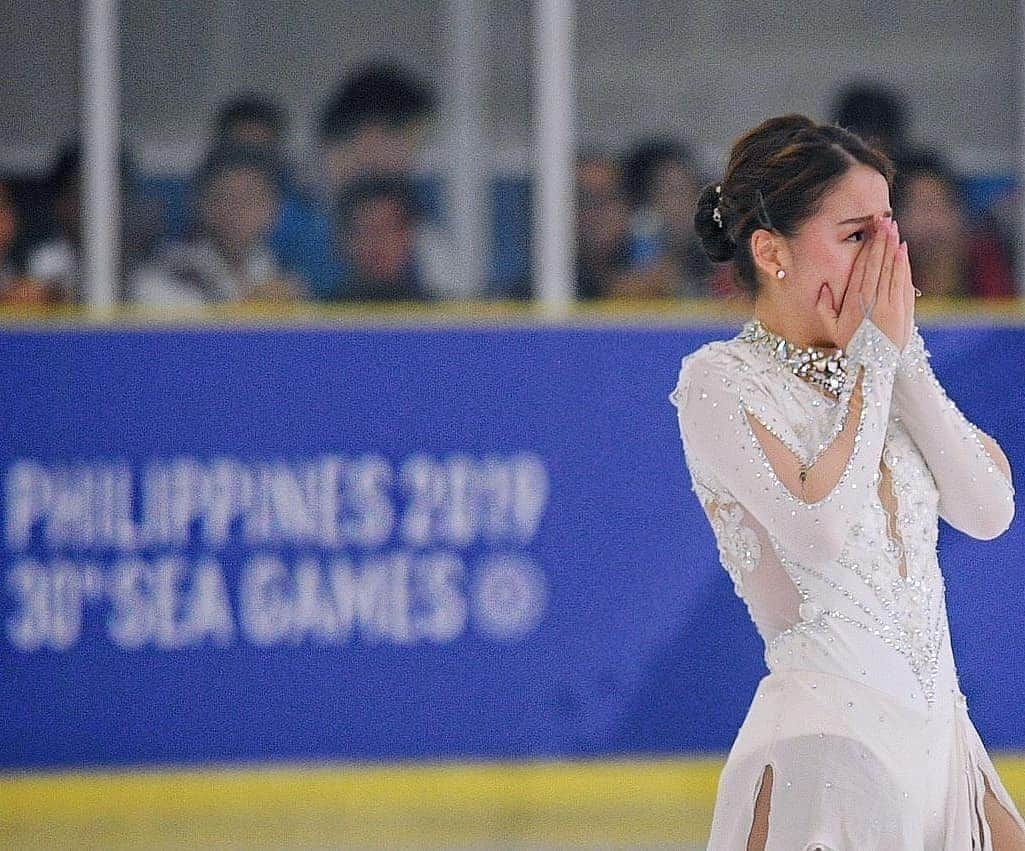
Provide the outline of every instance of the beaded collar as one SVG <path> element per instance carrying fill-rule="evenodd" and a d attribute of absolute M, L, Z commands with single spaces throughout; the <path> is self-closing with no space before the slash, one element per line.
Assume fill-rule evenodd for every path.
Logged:
<path fill-rule="evenodd" d="M 751 319 L 743 327 L 737 339 L 750 343 L 768 354 L 797 376 L 823 390 L 833 397 L 838 397 L 846 379 L 847 358 L 842 349 L 830 351 L 814 347 L 799 347 L 767 329 L 756 319 Z"/>

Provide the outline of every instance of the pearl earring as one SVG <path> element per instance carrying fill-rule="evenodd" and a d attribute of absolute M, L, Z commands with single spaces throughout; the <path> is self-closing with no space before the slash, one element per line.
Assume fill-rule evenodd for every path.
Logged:
<path fill-rule="evenodd" d="M 776 275 L 777 278 L 783 280 L 781 279 L 785 278 L 786 274 L 785 270 L 781 268 L 781 269 L 777 270 Z"/>

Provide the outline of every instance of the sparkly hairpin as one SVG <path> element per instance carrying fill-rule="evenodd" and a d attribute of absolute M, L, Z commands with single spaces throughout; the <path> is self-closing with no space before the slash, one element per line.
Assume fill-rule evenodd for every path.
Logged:
<path fill-rule="evenodd" d="M 712 212 L 712 219 L 717 224 L 720 229 L 723 228 L 723 220 L 721 211 L 718 202 Z M 722 196 L 722 189 L 721 185 L 716 185 L 715 190 L 720 200 Z"/>

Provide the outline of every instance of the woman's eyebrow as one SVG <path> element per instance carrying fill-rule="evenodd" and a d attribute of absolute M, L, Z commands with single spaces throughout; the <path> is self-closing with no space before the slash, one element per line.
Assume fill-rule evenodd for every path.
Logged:
<path fill-rule="evenodd" d="M 843 220 L 837 223 L 837 226 L 840 226 L 850 224 L 862 223 L 870 221 L 875 217 L 871 214 L 864 216 L 851 218 Z M 883 218 L 892 218 L 892 210 L 888 210 L 883 213 Z"/>

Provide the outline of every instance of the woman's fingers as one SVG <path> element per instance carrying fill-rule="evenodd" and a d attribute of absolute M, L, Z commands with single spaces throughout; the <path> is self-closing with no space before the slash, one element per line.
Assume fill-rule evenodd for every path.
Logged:
<path fill-rule="evenodd" d="M 905 325 L 906 333 L 905 344 L 909 341 L 914 327 L 915 293 L 911 271 L 908 246 L 906 242 L 900 246 L 900 259 L 904 281 L 903 286 L 903 291 L 905 311 Z"/>
<path fill-rule="evenodd" d="M 824 282 L 820 287 L 815 306 L 820 319 L 825 327 L 831 329 L 835 329 L 838 325 L 839 316 L 834 304 L 832 292 L 828 284 Z"/>
<path fill-rule="evenodd" d="M 869 257 L 873 246 L 879 236 L 878 220 L 874 220 L 867 229 L 868 233 L 865 239 L 852 267 L 847 286 L 839 308 L 839 313 L 842 318 L 849 319 L 854 328 L 858 326 L 866 313 L 864 309 L 868 303 L 864 297 L 864 287 Z"/>
<path fill-rule="evenodd" d="M 864 269 L 860 294 L 864 311 L 871 313 L 879 297 L 880 272 L 888 245 L 888 224 L 881 223 L 876 226 L 871 243 L 868 247 L 868 255 Z"/>
<path fill-rule="evenodd" d="M 880 268 L 879 293 L 877 307 L 872 316 L 874 323 L 902 350 L 908 337 L 907 320 L 906 290 L 910 287 L 905 250 L 899 243 L 899 232 L 895 223 L 891 222 L 887 226 L 886 252 Z"/>
<path fill-rule="evenodd" d="M 902 297 L 900 291 L 900 281 L 902 277 L 902 270 L 896 260 L 896 256 L 899 249 L 899 237 L 896 222 L 890 220 L 886 226 L 886 245 L 880 273 L 880 297 L 885 298 L 892 303 L 899 304 Z"/>
<path fill-rule="evenodd" d="M 910 338 L 914 298 L 911 278 L 907 244 L 900 242 L 899 228 L 896 222 L 892 222 L 891 227 L 893 243 L 893 259 L 889 283 L 889 293 L 890 309 L 896 313 L 894 330 L 901 335 L 894 341 L 903 348 Z"/>
<path fill-rule="evenodd" d="M 870 231 L 858 252 L 851 270 L 848 282 L 840 307 L 841 314 L 852 305 L 856 307 L 859 305 L 859 296 L 861 292 L 868 255 L 870 246 L 874 238 L 874 231 Z"/>
<path fill-rule="evenodd" d="M 903 260 L 896 255 L 903 254 L 899 244 L 899 236 L 895 223 L 891 221 L 881 223 L 871 246 L 864 271 L 862 298 L 869 301 L 864 308 L 875 325 L 902 349 L 907 336 L 906 327 L 907 312 L 905 307 L 902 286 L 908 285 Z"/>

